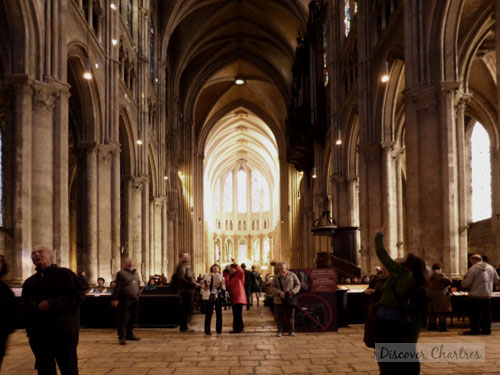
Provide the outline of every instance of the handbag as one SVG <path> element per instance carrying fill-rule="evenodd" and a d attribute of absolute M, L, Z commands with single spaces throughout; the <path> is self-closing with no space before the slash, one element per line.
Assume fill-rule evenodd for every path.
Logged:
<path fill-rule="evenodd" d="M 290 307 L 297 307 L 298 305 L 298 301 L 296 296 L 292 295 L 289 294 L 289 292 L 285 292 L 282 285 L 282 282 L 280 277 L 278 277 L 278 279 L 280 286 L 281 290 L 286 293 L 285 294 L 285 298 L 282 298 L 282 301 L 283 305 Z"/>

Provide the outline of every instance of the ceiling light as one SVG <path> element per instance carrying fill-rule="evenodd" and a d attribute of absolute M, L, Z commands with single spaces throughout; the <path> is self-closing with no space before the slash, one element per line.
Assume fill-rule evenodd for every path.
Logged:
<path fill-rule="evenodd" d="M 99 68 L 99 64 L 97 62 L 95 65 L 96 70 L 97 69 Z"/>
<path fill-rule="evenodd" d="M 168 176 L 165 175 L 164 178 L 164 180 L 168 180 L 169 179 Z"/>
<path fill-rule="evenodd" d="M 136 142 L 137 145 L 142 145 L 143 143 L 141 139 L 138 139 Z"/>
<path fill-rule="evenodd" d="M 84 79 L 89 80 L 93 79 L 92 78 L 92 74 L 90 66 L 90 62 L 88 58 L 85 58 L 84 65 L 84 71 L 83 75 Z"/>
<path fill-rule="evenodd" d="M 244 79 L 242 78 L 236 78 L 235 80 L 235 84 L 240 86 L 245 84 L 246 83 Z"/>
<path fill-rule="evenodd" d="M 118 42 L 116 39 L 112 39 L 112 45 L 115 46 L 119 43 Z"/>
<path fill-rule="evenodd" d="M 111 9 L 116 10 L 116 5 L 113 3 L 111 3 L 110 6 Z"/>
<path fill-rule="evenodd" d="M 312 172 L 312 177 L 313 179 L 317 178 L 316 169 L 316 167 L 313 167 Z"/>
<path fill-rule="evenodd" d="M 389 78 L 388 64 L 386 61 L 385 65 L 385 69 L 382 76 L 381 77 L 381 82 L 384 83 L 388 82 L 390 77 Z"/>

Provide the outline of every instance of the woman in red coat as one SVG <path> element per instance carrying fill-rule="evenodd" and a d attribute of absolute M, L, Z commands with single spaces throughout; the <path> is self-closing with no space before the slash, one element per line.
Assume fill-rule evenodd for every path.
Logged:
<path fill-rule="evenodd" d="M 245 292 L 244 284 L 245 276 L 244 271 L 241 267 L 234 263 L 230 265 L 230 273 L 226 281 L 226 286 L 229 290 L 231 300 L 233 316 L 233 330 L 229 333 L 241 333 L 244 329 L 244 325 L 242 317 L 243 305 L 247 305 L 247 300 Z"/>

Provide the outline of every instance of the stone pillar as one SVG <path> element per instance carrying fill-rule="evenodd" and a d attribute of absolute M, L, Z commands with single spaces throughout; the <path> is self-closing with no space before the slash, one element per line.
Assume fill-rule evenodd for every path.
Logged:
<path fill-rule="evenodd" d="M 55 101 L 57 94 L 55 90 L 49 86 L 38 81 L 33 87 L 33 111 L 32 142 L 31 146 L 32 152 L 32 172 L 31 187 L 32 193 L 31 197 L 32 203 L 32 240 L 33 246 L 38 245 L 45 245 L 52 251 L 54 247 L 54 238 L 53 234 L 54 216 L 53 210 L 54 204 L 54 171 L 53 112 Z"/>
<path fill-rule="evenodd" d="M 397 240 L 396 244 L 397 248 L 397 257 L 400 258 L 404 256 L 405 235 L 404 230 L 404 224 L 405 220 L 404 213 L 403 181 L 402 168 L 402 159 L 404 152 L 404 148 L 401 147 L 396 151 L 394 156 L 396 160 L 395 181 L 396 189 L 397 221 L 397 237 L 396 235 Z"/>
<path fill-rule="evenodd" d="M 175 214 L 171 211 L 167 211 L 167 215 L 168 225 L 167 231 L 168 235 L 167 240 L 168 269 L 169 276 L 174 272 L 179 258 L 179 253 L 177 245 L 176 247 L 177 241 L 177 218 Z"/>
<path fill-rule="evenodd" d="M 98 163 L 97 188 L 97 219 L 98 241 L 98 277 L 103 277 L 106 279 L 114 277 L 111 266 L 113 256 L 112 247 L 112 210 L 113 206 L 112 199 L 112 166 L 113 156 L 115 148 L 113 146 L 101 144 L 97 146 Z"/>
<path fill-rule="evenodd" d="M 492 189 L 492 214 L 491 227 L 494 240 L 494 253 L 497 254 L 497 264 L 500 264 L 500 181 L 500 144 L 495 144 L 496 147 L 491 147 Z M 495 13 L 495 33 L 496 37 L 495 41 L 496 55 L 496 90 L 497 98 L 496 102 L 497 124 L 500 124 L 500 84 L 498 84 L 500 81 L 500 2 L 496 0 Z"/>
<path fill-rule="evenodd" d="M 407 215 L 408 250 L 421 256 L 429 264 L 441 261 L 450 276 L 459 276 L 459 263 L 460 255 L 458 226 L 459 218 L 457 190 L 457 136 L 455 116 L 456 83 L 441 83 L 433 87 L 425 88 L 418 86 L 408 89 L 404 94 L 412 100 L 407 101 L 407 160 L 407 200 L 408 204 Z"/>
<path fill-rule="evenodd" d="M 70 267 L 69 236 L 70 227 L 69 224 L 69 207 L 68 172 L 69 168 L 68 163 L 68 112 L 69 90 L 68 86 L 52 80 L 51 85 L 58 88 L 58 97 L 55 103 L 53 132 L 54 152 L 53 156 L 54 168 L 53 196 L 54 202 L 53 210 L 54 214 L 54 244 L 55 262 L 62 267 Z M 73 271 L 78 271 L 73 263 Z"/>
<path fill-rule="evenodd" d="M 141 271 L 143 275 L 143 280 L 145 281 L 149 280 L 150 271 L 150 240 L 149 236 L 150 226 L 150 209 L 149 184 L 151 184 L 150 178 L 146 176 L 141 177 L 144 181 L 144 187 L 142 190 L 142 200 L 141 204 L 142 212 L 141 218 L 142 236 L 142 258 Z"/>
<path fill-rule="evenodd" d="M 121 179 L 120 170 L 120 155 L 119 146 L 115 145 L 112 162 L 111 189 L 112 193 L 111 200 L 111 242 L 111 251 L 112 253 L 111 270 L 113 277 L 121 268 L 121 238 L 120 234 L 121 220 L 121 188 L 120 184 Z"/>
<path fill-rule="evenodd" d="M 466 106 L 470 99 L 470 95 L 462 94 L 457 99 L 456 111 L 457 141 L 457 156 L 458 200 L 458 224 L 459 228 L 458 232 L 459 236 L 459 243 L 458 274 L 463 275 L 467 271 L 468 235 L 467 231 L 468 227 L 469 209 L 467 202 L 467 192 L 469 180 L 468 181 L 466 170 L 467 166 L 466 159 L 465 127 L 464 116 Z"/>
<path fill-rule="evenodd" d="M 161 207 L 161 273 L 168 275 L 168 266 L 169 264 L 167 248 L 168 250 L 168 239 L 169 235 L 171 235 L 168 231 L 168 215 L 166 197 L 164 197 L 163 203 Z"/>
<path fill-rule="evenodd" d="M 398 256 L 397 251 L 397 200 L 395 174 L 396 174 L 395 159 L 394 155 L 398 153 L 399 147 L 393 142 L 383 142 L 381 145 L 382 150 L 381 155 L 381 170 L 382 184 L 381 188 L 382 196 L 382 208 L 383 206 L 382 217 L 383 226 L 385 233 L 384 241 L 389 254 L 392 258 L 396 258 Z"/>
<path fill-rule="evenodd" d="M 95 284 L 98 277 L 98 212 L 97 207 L 98 195 L 98 188 L 97 149 L 96 144 L 92 142 L 79 144 L 77 169 L 78 171 L 78 203 L 82 205 L 81 215 L 77 219 L 79 230 L 77 230 L 77 256 L 82 269 L 87 272 L 87 277 L 90 283 Z"/>
<path fill-rule="evenodd" d="M 375 253 L 374 242 L 374 236 L 376 232 L 384 229 L 382 219 L 383 215 L 382 211 L 382 207 L 380 179 L 380 146 L 376 144 L 359 144 L 360 156 L 360 212 L 361 242 L 360 256 L 361 258 L 361 268 L 368 274 L 373 266 L 380 264 Z"/>
<path fill-rule="evenodd" d="M 194 254 L 193 261 L 193 265 L 198 270 L 206 268 L 205 254 L 209 251 L 206 244 L 204 242 L 204 227 L 203 223 L 204 215 L 203 202 L 204 204 L 204 194 L 203 189 L 204 185 L 203 176 L 203 155 L 199 154 L 194 156 L 194 174 L 193 179 L 194 199 L 192 220 L 193 226 L 193 248 Z"/>
<path fill-rule="evenodd" d="M 144 273 L 143 260 L 143 237 L 142 216 L 143 212 L 142 205 L 142 197 L 146 180 L 142 177 L 132 177 L 130 182 L 131 184 L 131 196 L 130 209 L 131 217 L 132 243 L 129 252 L 129 256 L 133 261 L 143 280 L 145 276 Z"/>
<path fill-rule="evenodd" d="M 31 231 L 32 223 L 31 217 L 32 209 L 31 202 L 32 188 L 32 177 L 31 173 L 32 165 L 32 134 L 33 130 L 32 121 L 33 89 L 32 84 L 26 76 L 19 77 L 12 76 L 7 78 L 9 83 L 8 87 L 13 89 L 10 93 L 12 100 L 12 123 L 6 123 L 8 130 L 11 125 L 10 132 L 15 138 L 15 158 L 16 162 L 13 167 L 16 178 L 13 196 L 13 238 L 13 252 L 9 255 L 11 270 L 7 276 L 11 285 L 22 285 L 23 281 L 32 274 L 32 263 L 31 259 L 32 239 Z"/>

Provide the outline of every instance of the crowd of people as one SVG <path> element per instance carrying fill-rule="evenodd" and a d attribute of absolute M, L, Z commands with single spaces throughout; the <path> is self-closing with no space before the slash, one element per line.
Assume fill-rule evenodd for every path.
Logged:
<path fill-rule="evenodd" d="M 102 277 L 98 278 L 96 286 L 90 289 L 84 273 L 77 275 L 67 268 L 61 268 L 54 264 L 52 252 L 47 247 L 39 246 L 33 248 L 31 256 L 36 272 L 24 282 L 19 306 L 12 292 L 1 279 L 8 272 L 4 257 L 0 255 L 0 367 L 8 338 L 13 331 L 18 314 L 23 318 L 31 349 L 35 357 L 35 366 L 39 375 L 56 374 L 56 362 L 62 374 L 78 374 L 77 351 L 80 325 L 79 308 L 88 289 L 101 293 L 108 290 Z M 366 292 L 370 297 L 364 340 L 367 346 L 376 348 L 376 343 L 404 343 L 416 345 L 422 326 L 427 322 L 428 330 L 446 331 L 446 319 L 451 311 L 450 294 L 451 279 L 444 274 L 442 264 L 436 263 L 429 269 L 422 259 L 412 254 L 400 259 L 392 259 L 385 249 L 382 232 L 375 237 L 376 253 L 382 266 L 377 268 L 377 274 L 369 278 Z M 196 279 L 191 267 L 189 254 L 183 253 L 169 285 L 177 291 L 180 303 L 179 328 L 181 332 L 194 332 L 189 326 L 195 292 L 199 290 L 205 313 L 204 329 L 205 335 L 212 335 L 211 324 L 214 309 L 216 314 L 215 333 L 222 334 L 222 307 L 230 305 L 233 317 L 232 334 L 244 333 L 243 308 L 249 309 L 255 297 L 258 306 L 261 291 L 265 291 L 267 302 L 272 304 L 279 337 L 285 334 L 295 336 L 294 317 L 301 284 L 297 275 L 289 270 L 285 262 L 271 263 L 272 269 L 263 279 L 254 266 L 249 271 L 245 264 L 238 265 L 234 260 L 223 271 L 218 264 L 211 265 L 209 273 Z M 462 282 L 462 287 L 469 291 L 470 330 L 464 335 L 491 335 L 491 298 L 494 285 L 500 280 L 497 271 L 477 253 L 469 258 L 471 265 Z M 117 310 L 117 331 L 119 345 L 140 340 L 133 331 L 136 324 L 141 290 L 140 279 L 132 259 L 124 259 L 123 268 L 112 282 L 111 304 Z M 381 374 L 419 374 L 419 362 L 378 362 Z M 162 275 L 152 279 L 156 285 L 166 285 L 166 278 Z"/>

